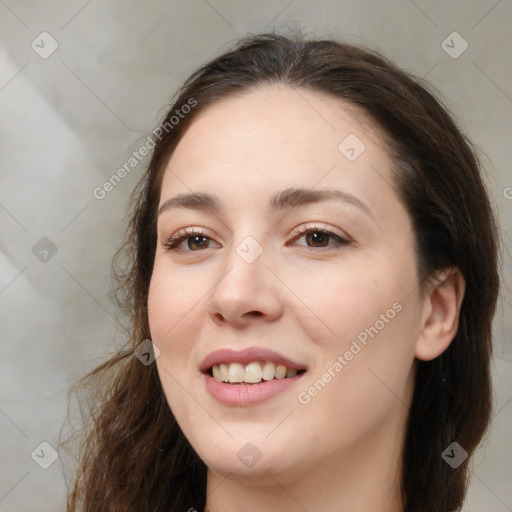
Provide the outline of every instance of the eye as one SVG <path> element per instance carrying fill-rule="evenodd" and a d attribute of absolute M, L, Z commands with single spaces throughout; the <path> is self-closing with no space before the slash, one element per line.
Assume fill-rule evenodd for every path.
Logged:
<path fill-rule="evenodd" d="M 210 248 L 210 243 L 214 241 L 207 236 L 204 235 L 203 231 L 199 230 L 185 228 L 174 233 L 168 241 L 164 245 L 167 250 L 172 251 L 192 251 L 196 252 L 202 250 Z"/>
<path fill-rule="evenodd" d="M 350 244 L 349 240 L 343 238 L 339 235 L 327 229 L 314 226 L 309 227 L 305 226 L 301 226 L 294 231 L 300 235 L 291 240 L 297 245 L 305 246 L 314 250 L 324 248 L 333 249 Z"/>
<path fill-rule="evenodd" d="M 340 248 L 342 246 L 349 245 L 351 242 L 330 230 L 316 226 L 300 226 L 294 230 L 295 237 L 285 245 L 291 245 L 293 244 L 303 246 L 314 251 L 323 249 L 327 250 Z M 175 232 L 163 246 L 170 251 L 197 252 L 214 247 L 221 247 L 214 240 L 205 235 L 203 231 L 193 228 L 185 228 Z"/>

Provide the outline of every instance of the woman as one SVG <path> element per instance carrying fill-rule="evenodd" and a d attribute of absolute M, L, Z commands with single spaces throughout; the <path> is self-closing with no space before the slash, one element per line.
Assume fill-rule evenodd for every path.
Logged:
<path fill-rule="evenodd" d="M 498 292 L 496 226 L 475 152 L 440 103 L 419 83 L 377 53 L 333 41 L 315 41 L 265 34 L 243 39 L 236 48 L 197 70 L 185 83 L 162 125 L 153 132 L 154 149 L 149 167 L 133 197 L 133 209 L 128 240 L 123 249 L 128 269 L 118 273 L 122 302 L 132 321 L 130 345 L 88 377 L 104 393 L 81 457 L 81 467 L 68 501 L 68 511 L 273 510 L 414 512 L 459 510 L 465 495 L 469 461 L 488 424 L 491 409 L 489 367 L 491 348 L 491 324 Z"/>

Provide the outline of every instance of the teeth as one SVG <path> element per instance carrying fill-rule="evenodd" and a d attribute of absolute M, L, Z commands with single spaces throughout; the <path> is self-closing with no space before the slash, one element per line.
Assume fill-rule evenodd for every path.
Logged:
<path fill-rule="evenodd" d="M 243 366 L 239 363 L 233 363 L 229 365 L 228 378 L 230 383 L 236 383 L 243 382 L 244 380 L 245 371 Z"/>
<path fill-rule="evenodd" d="M 286 377 L 286 373 L 287 371 L 286 366 L 282 365 L 277 365 L 275 371 L 275 378 L 278 379 L 282 379 Z"/>
<path fill-rule="evenodd" d="M 265 362 L 262 375 L 263 380 L 272 380 L 275 376 L 275 367 L 274 363 L 270 362 Z"/>
<path fill-rule="evenodd" d="M 228 382 L 229 367 L 227 364 L 223 363 L 219 365 L 221 380 L 225 382 Z"/>
<path fill-rule="evenodd" d="M 249 383 L 259 383 L 262 379 L 262 370 L 260 365 L 257 361 L 246 365 L 245 370 L 245 374 L 242 381 Z"/>
<path fill-rule="evenodd" d="M 255 361 L 247 364 L 245 366 L 239 363 L 223 363 L 214 365 L 212 368 L 213 377 L 217 380 L 222 382 L 237 383 L 249 383 L 253 384 L 274 379 L 282 379 L 296 376 L 298 373 L 296 369 L 287 369 L 285 365 L 277 365 L 272 362 L 259 362 Z"/>
<path fill-rule="evenodd" d="M 228 382 L 228 365 L 224 364 L 219 364 L 221 365 L 215 365 L 212 367 L 213 375 L 215 379 L 223 382 Z"/>

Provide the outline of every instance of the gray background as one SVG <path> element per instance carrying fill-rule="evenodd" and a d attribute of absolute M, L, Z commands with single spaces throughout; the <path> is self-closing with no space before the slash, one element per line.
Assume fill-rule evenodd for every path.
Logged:
<path fill-rule="evenodd" d="M 334 37 L 380 49 L 400 65 L 435 85 L 472 139 L 482 149 L 491 192 L 499 212 L 505 248 L 505 284 L 495 324 L 495 414 L 487 441 L 474 459 L 472 483 L 465 511 L 512 511 L 512 488 L 509 484 L 512 452 L 508 434 L 512 429 L 512 343 L 511 296 L 508 291 L 512 216 L 511 132 L 512 104 L 511 36 L 512 6 L 511 0 L 461 1 L 318 1 L 298 0 L 269 1 L 199 0 L 163 2 L 155 0 L 144 2 L 112 0 L 34 2 L 27 0 L 0 0 L 0 160 L 1 164 L 0 219 L 1 224 L 0 301 L 1 356 L 0 428 L 1 434 L 0 511 L 61 511 L 66 490 L 60 459 L 45 470 L 36 463 L 51 462 L 51 449 L 39 444 L 45 441 L 55 448 L 67 408 L 67 391 L 74 380 L 109 354 L 121 338 L 108 297 L 111 256 L 121 241 L 125 200 L 144 169 L 141 164 L 101 201 L 93 197 L 93 189 L 103 184 L 143 142 L 179 85 L 196 67 L 226 48 L 237 36 L 250 32 L 301 26 L 305 34 Z M 46 60 L 40 54 L 51 49 L 49 36 L 38 36 L 46 30 L 59 46 Z M 460 56 L 452 57 L 463 48 L 463 39 L 446 38 L 456 30 L 470 46 Z M 53 254 L 43 237 L 50 238 L 57 252 Z"/>

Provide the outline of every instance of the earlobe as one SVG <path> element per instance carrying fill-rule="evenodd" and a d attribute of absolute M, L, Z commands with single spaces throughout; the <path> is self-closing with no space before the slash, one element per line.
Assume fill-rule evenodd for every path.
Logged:
<path fill-rule="evenodd" d="M 424 301 L 424 309 L 421 321 L 419 336 L 416 346 L 415 355 L 418 359 L 426 361 L 432 360 L 444 352 L 448 347 L 457 333 L 461 306 L 465 290 L 465 281 L 459 269 L 452 267 L 435 275 L 425 294 Z"/>

